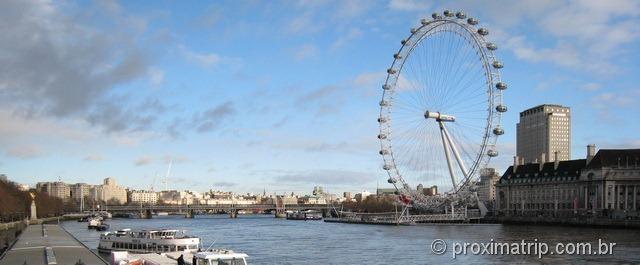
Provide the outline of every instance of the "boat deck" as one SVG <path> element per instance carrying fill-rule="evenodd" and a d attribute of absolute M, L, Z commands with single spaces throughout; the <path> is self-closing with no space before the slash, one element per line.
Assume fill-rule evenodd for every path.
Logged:
<path fill-rule="evenodd" d="M 150 253 L 148 254 L 130 254 L 129 257 L 131 259 L 143 259 L 147 261 L 153 262 L 153 264 L 162 265 L 174 265 L 178 262 L 176 260 L 154 253 Z M 192 264 L 190 262 L 186 264 Z M 187 261 L 186 259 L 185 257 L 185 261 Z"/>
<path fill-rule="evenodd" d="M 107 264 L 103 259 L 83 245 L 64 229 L 58 225 L 30 225 L 22 233 L 15 244 L 10 248 L 0 262 L 0 265 L 8 265 L 27 264 L 31 265 L 52 264 L 74 264 L 80 260 L 86 264 Z"/>

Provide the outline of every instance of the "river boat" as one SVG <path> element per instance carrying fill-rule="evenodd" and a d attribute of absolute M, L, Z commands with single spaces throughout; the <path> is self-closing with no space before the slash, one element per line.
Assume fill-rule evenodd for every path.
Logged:
<path fill-rule="evenodd" d="M 125 251 L 113 251 L 111 254 L 111 259 L 113 264 L 124 265 L 140 265 L 144 264 L 165 265 L 175 265 L 181 255 L 186 264 L 201 265 L 247 265 L 248 254 L 235 252 L 231 250 L 221 249 L 214 249 L 201 252 L 171 252 L 159 254 L 155 253 L 139 254 L 132 253 Z"/>
<path fill-rule="evenodd" d="M 98 250 L 102 252 L 119 251 L 127 251 L 133 253 L 159 253 L 179 251 L 194 251 L 198 249 L 200 244 L 200 238 L 192 236 L 186 235 L 184 231 L 180 230 L 167 229 L 157 230 L 143 230 L 133 231 L 130 229 L 124 229 L 113 232 L 109 232 L 101 234 Z"/>
<path fill-rule="evenodd" d="M 96 215 L 98 215 L 102 217 L 104 219 L 110 219 L 114 216 L 112 214 L 106 211 L 99 211 L 101 212 L 97 212 Z"/>
<path fill-rule="evenodd" d="M 296 211 L 291 213 L 287 213 L 286 219 L 289 220 L 322 220 L 322 214 L 318 212 L 314 211 Z"/>
<path fill-rule="evenodd" d="M 103 223 L 96 227 L 97 232 L 98 231 L 107 231 L 110 227 L 110 225 L 105 223 Z"/>
<path fill-rule="evenodd" d="M 243 253 L 237 253 L 231 250 L 218 249 L 205 252 L 199 252 L 193 255 L 192 261 L 195 257 L 196 265 L 213 265 L 224 264 L 243 265 L 247 265 L 246 258 L 248 258 L 248 255 Z"/>
<path fill-rule="evenodd" d="M 88 229 L 95 229 L 99 226 L 102 225 L 102 218 L 94 218 L 96 217 L 88 219 L 88 226 L 87 224 Z"/>

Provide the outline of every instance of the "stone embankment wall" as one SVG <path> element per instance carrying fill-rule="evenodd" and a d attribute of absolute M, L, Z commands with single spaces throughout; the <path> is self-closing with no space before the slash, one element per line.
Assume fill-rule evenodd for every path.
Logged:
<path fill-rule="evenodd" d="M 19 221 L 15 222 L 5 223 L 0 223 L 0 257 L 4 252 L 15 240 L 16 240 L 18 236 L 27 225 L 26 221 Z"/>

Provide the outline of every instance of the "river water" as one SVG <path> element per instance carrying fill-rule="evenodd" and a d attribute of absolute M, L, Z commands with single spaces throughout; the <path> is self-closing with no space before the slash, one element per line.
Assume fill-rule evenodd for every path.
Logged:
<path fill-rule="evenodd" d="M 528 264 L 582 264 L 586 263 L 619 264 L 640 263 L 640 231 L 636 230 L 591 228 L 559 226 L 528 226 L 477 224 L 473 225 L 432 225 L 396 226 L 326 223 L 322 221 L 298 221 L 277 219 L 270 215 L 241 215 L 236 219 L 231 219 L 226 215 L 210 215 L 187 219 L 181 216 L 166 216 L 149 219 L 114 219 L 108 221 L 112 230 L 128 228 L 135 229 L 153 229 L 166 228 L 186 230 L 188 234 L 200 237 L 205 248 L 215 241 L 214 248 L 225 248 L 249 254 L 249 264 L 444 264 L 450 263 L 469 264 L 513 263 Z M 493 243 L 507 243 L 511 246 L 522 241 L 533 244 L 537 243 L 546 243 L 550 252 L 555 251 L 557 243 L 591 243 L 594 249 L 591 255 L 548 254 L 539 259 L 537 255 L 501 255 L 492 253 Z M 63 223 L 64 227 L 86 245 L 93 249 L 97 248 L 100 232 L 86 229 L 87 223 L 71 221 Z M 446 253 L 440 255 L 433 254 L 431 247 L 435 239 L 442 239 L 447 245 Z M 606 244 L 616 243 L 611 254 L 599 255 L 599 238 Z M 454 245 L 458 245 L 457 252 L 462 252 L 464 242 L 469 243 L 466 256 L 461 254 L 453 259 Z M 535 249 L 544 249 L 541 244 L 530 246 L 528 252 L 535 253 Z M 572 248 L 559 248 L 570 252 Z"/>

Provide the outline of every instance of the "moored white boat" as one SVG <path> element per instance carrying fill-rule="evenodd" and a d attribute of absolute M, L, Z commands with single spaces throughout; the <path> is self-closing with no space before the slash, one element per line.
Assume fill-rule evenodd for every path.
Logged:
<path fill-rule="evenodd" d="M 196 251 L 200 244 L 200 238 L 186 235 L 184 231 L 167 229 L 161 230 L 147 230 L 133 231 L 129 229 L 125 229 L 114 232 L 109 232 L 101 234 L 98 250 L 102 252 L 119 251 L 128 251 L 134 253 L 158 253 L 180 251 Z"/>
<path fill-rule="evenodd" d="M 102 218 L 94 217 L 89 219 L 88 220 L 88 229 L 94 229 L 101 225 L 102 225 Z"/>
<path fill-rule="evenodd" d="M 230 250 L 224 250 L 220 249 L 218 250 L 213 250 L 205 252 L 199 252 L 193 255 L 194 259 L 196 260 L 195 265 L 213 265 L 224 264 L 243 265 L 247 265 L 246 258 L 248 258 L 248 255 L 243 253 L 237 253 Z"/>
<path fill-rule="evenodd" d="M 139 265 L 143 264 L 160 265 L 174 265 L 181 256 L 186 264 L 199 265 L 221 265 L 225 264 L 232 265 L 247 265 L 247 261 L 248 255 L 243 253 L 238 253 L 231 250 L 219 249 L 214 249 L 209 251 L 199 252 L 174 252 L 158 254 L 154 253 L 140 254 L 135 254 L 124 251 L 115 251 L 111 253 L 112 264 L 119 265 Z"/>
<path fill-rule="evenodd" d="M 322 214 L 316 211 L 312 211 L 311 210 L 307 211 L 298 211 L 290 213 L 287 213 L 287 215 L 286 219 L 289 220 L 321 220 L 322 218 Z"/>

